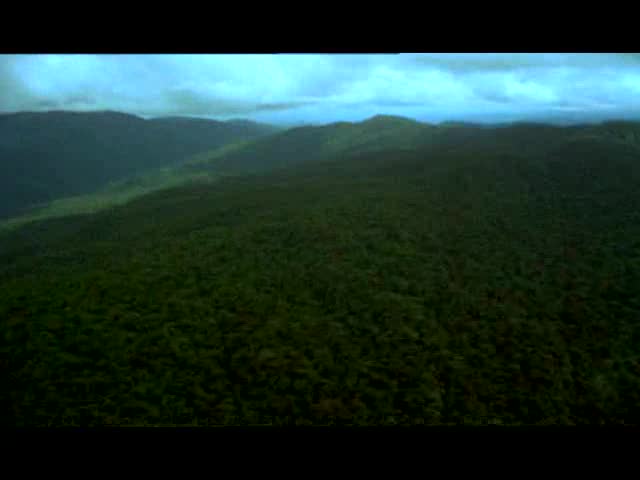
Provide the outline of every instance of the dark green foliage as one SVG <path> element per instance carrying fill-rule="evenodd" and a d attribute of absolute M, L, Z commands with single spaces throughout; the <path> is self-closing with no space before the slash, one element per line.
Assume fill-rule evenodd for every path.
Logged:
<path fill-rule="evenodd" d="M 157 192 L 100 214 L 34 223 L 0 237 L 0 400 L 5 424 L 29 425 L 385 424 L 628 424 L 640 421 L 640 177 L 637 151 L 627 143 L 574 135 L 585 131 L 539 126 L 515 126 L 492 130 L 463 126 L 446 126 L 449 140 L 405 149 L 380 150 L 253 175 Z M 455 143 L 456 128 L 464 139 Z"/>
<path fill-rule="evenodd" d="M 72 112 L 49 112 L 41 113 L 0 114 L 0 218 L 16 214 L 35 204 L 50 201 L 57 198 L 91 192 L 111 181 L 133 175 L 149 169 L 175 164 L 197 153 L 213 149 L 236 141 L 252 139 L 276 131 L 274 127 L 248 122 L 224 122 L 184 118 L 163 118 L 150 120 L 115 112 L 78 113 Z"/>
<path fill-rule="evenodd" d="M 408 149 L 423 145 L 431 140 L 437 130 L 434 126 L 399 117 L 377 116 L 360 123 L 341 122 L 318 127 L 309 126 L 294 128 L 250 142 L 222 157 L 216 156 L 209 162 L 200 162 L 192 168 L 209 168 L 217 172 L 235 173 L 262 172 L 276 168 L 282 168 L 302 165 L 316 161 L 330 159 L 340 155 L 369 152 L 391 149 Z"/>

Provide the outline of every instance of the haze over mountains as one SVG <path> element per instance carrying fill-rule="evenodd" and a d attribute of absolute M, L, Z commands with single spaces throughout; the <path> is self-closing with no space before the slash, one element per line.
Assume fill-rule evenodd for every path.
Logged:
<path fill-rule="evenodd" d="M 37 113 L 0 114 L 0 214 L 0 218 L 13 215 L 34 204 L 50 201 L 62 197 L 88 193 L 105 186 L 109 182 L 122 179 L 153 168 L 172 165 L 197 153 L 222 146 L 227 143 L 255 138 L 274 132 L 277 128 L 253 122 L 221 122 L 210 120 L 171 117 L 146 120 L 136 116 L 113 111 L 82 113 L 66 111 L 53 111 Z"/>
<path fill-rule="evenodd" d="M 637 122 L 606 122 L 599 124 L 560 127 L 526 122 L 498 125 L 450 122 L 434 125 L 394 116 L 378 115 L 362 122 L 338 122 L 320 126 L 305 126 L 286 129 L 239 119 L 225 122 L 189 117 L 168 117 L 144 120 L 137 116 L 116 112 L 84 113 L 57 111 L 42 113 L 21 113 L 0 115 L 0 217 L 14 216 L 36 205 L 62 198 L 92 193 L 106 187 L 109 183 L 120 182 L 163 168 L 175 168 L 174 172 L 242 173 L 255 172 L 356 152 L 364 152 L 385 149 L 415 149 L 447 145 L 456 146 L 468 145 L 469 141 L 508 145 L 519 141 L 519 148 L 550 148 L 558 143 L 586 135 L 604 140 L 623 140 L 630 145 L 637 141 Z"/>

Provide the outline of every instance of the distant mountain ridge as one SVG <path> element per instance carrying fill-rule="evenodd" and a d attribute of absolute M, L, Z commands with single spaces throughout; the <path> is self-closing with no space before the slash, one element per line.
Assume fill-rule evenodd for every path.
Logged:
<path fill-rule="evenodd" d="M 227 173 L 260 172 L 349 155 L 380 151 L 407 150 L 422 150 L 426 152 L 444 149 L 452 151 L 474 148 L 522 154 L 549 154 L 567 142 L 582 141 L 594 137 L 604 142 L 624 143 L 635 148 L 640 146 L 640 122 L 620 121 L 611 121 L 599 124 L 563 126 L 534 122 L 516 122 L 494 125 L 485 125 L 462 122 L 426 123 L 403 117 L 384 115 L 377 115 L 361 122 L 337 122 L 319 126 L 302 126 L 250 141 L 231 149 L 222 149 L 211 153 L 207 161 L 206 154 L 200 155 L 194 168 L 208 168 L 213 171 Z"/>
<path fill-rule="evenodd" d="M 209 167 L 218 171 L 233 172 L 261 171 L 309 162 L 316 160 L 344 154 L 394 148 L 402 149 L 416 147 L 428 140 L 437 127 L 403 117 L 378 115 L 361 122 L 338 122 L 317 126 L 300 126 L 247 142 L 243 145 L 222 155 L 212 151 Z M 197 162 L 200 167 L 206 166 L 207 162 L 201 155 Z"/>
<path fill-rule="evenodd" d="M 50 111 L 46 112 L 25 112 L 0 114 L 0 218 L 17 213 L 30 205 L 66 196 L 88 193 L 108 183 L 146 170 L 175 164 L 200 152 L 217 148 L 229 143 L 256 138 L 278 131 L 277 127 L 248 121 L 228 123 L 214 120 L 180 117 L 145 119 L 134 115 L 111 111 L 88 112 Z"/>
<path fill-rule="evenodd" d="M 0 114 L 0 218 L 20 215 L 31 207 L 63 198 L 93 193 L 112 183 L 134 178 L 131 184 L 141 183 L 135 177 L 151 172 L 151 177 L 142 181 L 146 188 L 153 189 L 154 178 L 162 178 L 172 185 L 172 177 L 187 178 L 191 175 L 232 175 L 255 173 L 376 152 L 422 151 L 428 156 L 444 151 L 452 153 L 473 150 L 522 155 L 557 156 L 568 148 L 589 152 L 590 145 L 601 150 L 609 145 L 616 151 L 625 151 L 624 155 L 640 155 L 640 122 L 611 120 L 602 123 L 564 126 L 530 121 L 490 125 L 456 121 L 433 124 L 399 116 L 377 115 L 359 122 L 338 122 L 322 125 L 307 125 L 285 129 L 241 119 L 225 121 L 173 116 L 147 119 L 119 112 L 108 111 L 88 113 L 53 111 L 44 113 L 25 113 Z M 155 176 L 152 171 L 167 168 Z"/>

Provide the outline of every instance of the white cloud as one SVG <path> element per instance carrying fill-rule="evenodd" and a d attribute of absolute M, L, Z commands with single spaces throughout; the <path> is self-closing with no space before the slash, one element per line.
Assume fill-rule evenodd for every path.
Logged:
<path fill-rule="evenodd" d="M 183 114 L 210 116 L 242 116 L 270 121 L 320 121 L 355 120 L 371 113 L 390 113 L 432 119 L 458 119 L 507 114 L 525 116 L 532 112 L 554 111 L 593 111 L 607 109 L 613 113 L 640 109 L 640 56 L 634 54 L 407 54 L 403 55 L 36 55 L 0 56 L 0 111 L 59 109 L 111 109 L 146 115 Z"/>

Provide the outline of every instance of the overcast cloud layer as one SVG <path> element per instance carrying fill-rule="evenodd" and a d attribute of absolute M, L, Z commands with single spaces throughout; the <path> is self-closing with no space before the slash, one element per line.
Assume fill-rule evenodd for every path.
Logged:
<path fill-rule="evenodd" d="M 492 121 L 545 118 L 601 119 L 606 118 L 640 118 L 640 54 L 402 54 L 398 55 L 0 55 L 0 111 L 93 110 L 116 110 L 145 116 L 190 115 L 224 119 L 245 118 L 274 123 L 324 123 L 343 120 L 356 121 L 378 114 L 402 115 L 430 122 L 453 120 Z"/>

